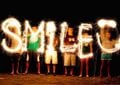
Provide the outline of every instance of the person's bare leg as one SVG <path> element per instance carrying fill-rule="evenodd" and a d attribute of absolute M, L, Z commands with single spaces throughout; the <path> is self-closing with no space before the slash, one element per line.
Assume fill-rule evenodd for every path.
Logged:
<path fill-rule="evenodd" d="M 53 73 L 56 73 L 56 65 L 54 63 L 53 68 Z"/>
<path fill-rule="evenodd" d="M 54 63 L 53 68 L 53 74 L 56 75 L 56 65 Z"/>
<path fill-rule="evenodd" d="M 111 78 L 110 69 L 110 60 L 108 60 L 107 63 L 108 66 L 107 66 L 108 78 Z"/>
<path fill-rule="evenodd" d="M 19 74 L 19 62 L 17 62 L 16 70 L 16 74 Z"/>
<path fill-rule="evenodd" d="M 73 76 L 74 67 L 72 65 L 71 68 L 70 75 Z"/>
<path fill-rule="evenodd" d="M 101 63 L 100 72 L 100 77 L 102 77 L 102 71 L 104 66 L 104 62 L 106 61 L 102 60 L 101 59 Z"/>
<path fill-rule="evenodd" d="M 40 56 L 37 52 L 35 55 L 37 58 L 37 73 L 40 74 Z"/>
<path fill-rule="evenodd" d="M 47 74 L 50 74 L 50 64 L 47 64 Z"/>
<path fill-rule="evenodd" d="M 89 77 L 89 58 L 87 58 L 86 61 L 86 77 Z"/>
<path fill-rule="evenodd" d="M 40 74 L 40 62 L 37 62 L 37 70 L 38 68 L 37 73 Z"/>
<path fill-rule="evenodd" d="M 80 73 L 79 77 L 82 77 L 83 69 L 84 59 L 80 59 L 80 64 L 81 62 L 80 69 Z"/>
<path fill-rule="evenodd" d="M 10 74 L 12 74 L 13 76 L 14 72 L 14 63 L 11 63 L 12 70 Z"/>
<path fill-rule="evenodd" d="M 68 74 L 67 70 L 67 66 L 64 67 L 65 73 L 66 76 Z"/>
<path fill-rule="evenodd" d="M 29 65 L 29 54 L 27 52 L 26 63 L 25 72 L 22 74 L 27 74 L 28 73 Z"/>
<path fill-rule="evenodd" d="M 27 74 L 28 72 L 29 67 L 29 63 L 30 62 L 26 61 L 26 68 L 24 74 Z"/>

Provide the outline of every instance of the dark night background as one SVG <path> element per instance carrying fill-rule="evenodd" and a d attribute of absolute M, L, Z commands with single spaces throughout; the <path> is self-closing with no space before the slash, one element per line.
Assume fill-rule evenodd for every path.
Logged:
<path fill-rule="evenodd" d="M 50 20 L 54 20 L 58 26 L 59 26 L 61 22 L 66 21 L 67 21 L 69 25 L 75 28 L 82 22 L 90 22 L 95 24 L 98 19 L 103 18 L 107 18 L 114 19 L 117 21 L 118 25 L 118 29 L 119 31 L 120 18 L 118 12 L 118 5 L 115 5 L 114 3 L 110 4 L 106 2 L 99 2 L 99 1 L 95 4 L 89 1 L 90 2 L 86 1 L 82 2 L 71 3 L 70 0 L 65 2 L 61 1 L 55 1 L 55 3 L 53 3 L 49 1 L 44 2 L 46 1 L 40 3 L 40 1 L 34 3 L 30 1 L 28 3 L 24 1 L 23 1 L 19 3 L 19 1 L 15 1 L 16 3 L 9 2 L 1 3 L 0 10 L 0 24 L 6 19 L 9 17 L 14 17 L 18 19 L 21 23 L 23 25 L 25 19 L 29 20 L 32 26 L 33 25 L 38 25 L 38 23 L 42 20 L 46 20 L 46 21 Z M 10 61 L 8 56 L 1 50 L 0 51 L 0 73 L 5 73 L 10 72 Z M 96 72 L 97 76 L 99 74 L 100 62 L 100 55 L 98 47 L 96 49 L 96 44 L 94 44 L 94 51 L 95 55 L 93 60 L 92 58 L 90 61 L 90 74 L 93 75 L 94 73 L 94 61 L 96 61 Z M 112 76 L 120 75 L 120 53 L 117 52 L 117 55 L 116 53 L 114 54 L 111 66 Z M 59 62 L 57 70 L 58 74 L 64 73 L 63 72 L 63 68 L 62 63 L 63 62 Z M 42 60 L 41 64 L 43 64 L 41 71 L 44 73 L 46 69 L 44 62 L 44 58 L 40 59 Z M 79 73 L 79 60 L 77 60 L 78 63 L 75 69 L 76 69 L 76 75 L 80 74 Z M 61 55 L 59 55 L 59 60 L 61 61 L 62 59 Z M 32 68 L 36 69 L 35 68 L 34 66 L 30 68 L 32 70 L 29 72 L 33 72 Z M 23 59 L 21 62 L 22 62 L 25 60 Z M 1 36 L 0 36 L 1 39 L 3 37 Z M 8 5 L 4 4 L 7 3 Z M 23 65 L 23 63 L 20 64 Z M 114 6 L 112 5 L 114 4 Z"/>

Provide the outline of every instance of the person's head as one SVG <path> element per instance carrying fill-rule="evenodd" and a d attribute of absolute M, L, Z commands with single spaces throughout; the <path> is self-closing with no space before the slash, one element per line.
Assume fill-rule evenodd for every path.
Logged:
<path fill-rule="evenodd" d="M 68 35 L 73 35 L 73 28 L 69 27 L 67 31 Z"/>
<path fill-rule="evenodd" d="M 83 36 L 85 37 L 89 36 L 89 31 L 87 30 L 83 30 L 82 33 Z"/>
<path fill-rule="evenodd" d="M 32 27 L 33 32 L 36 32 L 37 31 L 37 27 L 35 26 Z"/>
<path fill-rule="evenodd" d="M 15 26 L 10 26 L 9 29 L 10 31 L 17 34 L 18 35 L 20 35 L 19 32 Z"/>
<path fill-rule="evenodd" d="M 15 33 L 16 32 L 16 28 L 12 26 L 13 27 L 9 27 L 10 31 Z"/>
<path fill-rule="evenodd" d="M 107 26 L 105 26 L 104 31 L 105 36 L 107 39 L 111 39 L 111 36 L 112 28 L 111 28 Z"/>
<path fill-rule="evenodd" d="M 111 37 L 110 31 L 109 33 L 108 30 L 105 34 L 105 37 L 108 39 L 112 38 Z"/>

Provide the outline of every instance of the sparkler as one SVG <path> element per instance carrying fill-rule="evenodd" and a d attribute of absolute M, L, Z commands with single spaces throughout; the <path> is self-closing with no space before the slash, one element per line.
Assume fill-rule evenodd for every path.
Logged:
<path fill-rule="evenodd" d="M 28 20 L 25 21 L 25 28 L 23 32 L 22 41 L 21 38 L 21 25 L 19 21 L 17 19 L 13 18 L 9 18 L 4 21 L 3 22 L 1 26 L 3 32 L 7 35 L 8 35 L 9 38 L 13 40 L 17 43 L 13 48 L 7 46 L 5 37 L 4 40 L 3 38 L 1 45 L 2 43 L 2 46 L 7 52 L 14 53 L 18 52 L 21 48 L 23 52 L 26 51 L 27 51 L 27 39 L 28 29 L 32 35 L 41 37 L 40 47 L 37 51 L 42 53 L 44 52 L 45 40 L 45 32 L 44 34 L 45 22 L 43 21 L 42 20 L 38 26 L 38 29 L 35 33 L 32 29 Z M 76 48 L 79 45 L 79 50 L 81 51 L 80 53 L 79 51 L 80 56 L 84 56 L 81 52 L 82 52 L 82 44 L 85 42 L 89 43 L 90 42 L 92 41 L 92 37 L 90 36 L 87 38 L 82 38 L 82 32 L 83 28 L 85 30 L 90 30 L 91 27 L 92 29 L 92 25 L 90 24 L 84 23 L 79 26 L 79 31 L 78 38 L 79 42 L 78 45 L 77 44 L 71 45 L 64 45 L 64 39 L 66 36 L 67 31 L 68 27 L 68 26 L 67 22 L 63 22 L 61 25 L 60 42 L 60 48 L 61 52 L 74 52 Z M 48 49 L 53 50 L 54 50 L 54 46 L 53 45 L 55 33 L 56 31 L 56 27 L 54 22 L 53 21 L 49 21 L 48 23 L 47 21 L 46 28 L 46 35 L 49 35 L 50 41 L 49 45 L 47 47 Z M 115 28 L 117 24 L 116 21 L 115 21 L 111 19 L 102 19 L 97 22 L 98 26 L 102 29 L 107 25 L 109 27 Z M 115 48 L 111 49 L 107 49 L 105 48 L 101 45 L 99 37 L 99 33 L 96 33 L 96 35 L 98 43 L 102 50 L 107 51 L 105 52 L 112 53 L 118 51 L 120 48 L 120 37 L 117 43 L 115 44 Z M 16 29 L 16 32 L 9 31 L 11 30 L 9 29 L 13 27 L 15 31 Z M 34 39 L 33 42 L 35 39 L 34 37 Z"/>
<path fill-rule="evenodd" d="M 105 52 L 109 53 L 113 53 L 119 50 L 120 48 L 120 42 L 119 42 L 115 44 L 115 48 L 108 49 L 102 46 L 101 42 L 100 41 L 100 35 L 97 33 L 96 32 L 97 41 L 101 49 Z"/>
<path fill-rule="evenodd" d="M 21 25 L 19 21 L 17 19 L 13 18 L 9 18 L 7 19 L 4 21 L 3 21 L 2 25 L 2 29 L 5 34 L 11 39 L 17 43 L 17 44 L 14 45 L 14 47 L 8 47 L 6 44 L 6 40 L 5 37 L 2 41 L 2 46 L 6 51 L 11 53 L 15 53 L 19 52 L 22 46 L 22 42 L 20 36 L 21 38 Z M 16 31 L 15 32 L 11 32 L 10 29 L 10 28 L 14 28 L 12 29 Z"/>
<path fill-rule="evenodd" d="M 25 28 L 23 36 L 26 36 L 24 37 L 25 43 L 23 44 L 25 44 L 23 48 L 26 49 L 27 49 L 27 40 L 28 30 L 29 30 L 32 36 L 32 37 L 36 37 L 35 38 L 31 38 L 32 40 L 30 41 L 35 41 L 37 37 L 36 36 L 40 37 L 41 38 L 40 47 L 41 48 L 38 48 L 37 52 L 39 52 L 43 53 L 44 51 L 44 45 L 45 47 L 44 40 L 45 42 L 44 37 L 44 28 L 45 22 L 43 21 L 42 20 L 38 27 L 38 30 L 35 32 L 33 31 L 31 26 L 30 25 L 28 20 L 26 20 L 25 23 Z M 39 34 L 40 32 L 40 36 Z"/>
<path fill-rule="evenodd" d="M 61 25 L 61 29 L 60 38 L 60 48 L 61 52 L 75 52 L 77 47 L 77 44 L 69 45 L 65 45 L 64 42 L 64 38 L 66 37 L 68 26 L 67 22 L 63 22 Z"/>
<path fill-rule="evenodd" d="M 83 23 L 79 26 L 78 40 L 79 41 L 78 44 L 78 54 L 79 58 L 86 58 L 94 56 L 93 55 L 93 53 L 83 54 L 82 49 L 83 51 L 83 43 L 88 43 L 92 42 L 93 38 L 92 40 L 92 36 L 88 36 L 88 38 L 83 38 L 82 35 L 82 31 L 84 30 L 88 30 L 92 29 L 92 25 L 91 24 Z"/>
<path fill-rule="evenodd" d="M 44 30 L 45 22 L 43 21 L 39 24 L 38 28 L 38 32 L 40 32 L 40 36 L 38 37 L 41 37 L 40 48 L 36 51 L 43 53 L 44 53 L 45 48 L 44 50 L 45 44 L 45 35 Z"/>
<path fill-rule="evenodd" d="M 54 45 L 54 41 L 56 29 L 55 23 L 52 21 L 50 21 L 46 23 L 46 34 L 49 38 L 49 42 L 47 46 L 47 51 L 51 52 L 49 53 L 51 54 L 55 49 L 53 45 Z"/>
<path fill-rule="evenodd" d="M 117 24 L 116 25 L 116 21 L 112 20 L 102 19 L 97 22 L 97 23 L 100 28 L 105 28 L 103 27 L 108 26 L 114 28 L 115 28 Z"/>
<path fill-rule="evenodd" d="M 61 25 L 61 29 L 60 38 L 60 48 L 61 52 L 64 52 L 64 48 L 63 50 L 64 46 L 64 39 L 66 35 L 67 31 L 66 31 L 68 27 L 68 26 L 67 22 L 63 22 Z"/>
<path fill-rule="evenodd" d="M 119 50 L 120 48 L 120 42 L 119 41 L 115 44 L 115 48 L 108 49 L 102 46 L 100 40 L 100 36 L 98 32 L 96 33 L 97 41 L 101 49 L 105 52 L 109 53 L 113 53 Z M 116 24 L 117 26 L 116 21 L 112 20 L 102 19 L 97 22 L 97 23 L 100 28 L 100 29 L 104 29 L 105 26 L 112 27 L 110 28 L 116 29 Z M 119 39 L 120 41 L 120 38 Z"/>

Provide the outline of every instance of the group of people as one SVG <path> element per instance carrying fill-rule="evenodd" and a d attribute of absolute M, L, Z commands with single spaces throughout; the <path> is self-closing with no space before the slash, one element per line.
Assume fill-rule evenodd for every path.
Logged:
<path fill-rule="evenodd" d="M 81 45 L 79 43 L 81 49 L 81 46 L 82 46 L 82 55 L 78 55 L 78 51 L 80 51 L 79 46 L 72 47 L 76 50 L 72 51 L 65 51 L 61 52 L 63 57 L 64 69 L 64 74 L 66 75 L 70 74 L 69 75 L 73 76 L 74 74 L 74 68 L 76 65 L 76 57 L 78 56 L 80 60 L 80 73 L 79 77 L 83 77 L 83 72 L 84 62 L 86 66 L 86 77 L 89 77 L 89 59 L 95 57 L 93 56 L 89 56 L 85 57 L 84 54 L 94 53 L 93 52 L 93 39 L 92 39 L 88 42 L 89 41 L 82 41 L 82 45 Z M 47 73 L 45 74 L 49 74 L 51 73 L 50 67 L 51 69 L 50 64 L 54 65 L 52 66 L 53 70 L 52 70 L 53 75 L 56 75 L 56 67 L 58 63 L 58 51 L 60 43 L 60 39 L 58 35 L 57 36 L 55 32 L 54 39 L 52 45 L 54 49 L 48 47 L 51 45 L 49 45 L 51 41 L 50 40 L 50 36 L 45 33 L 45 50 L 44 55 L 45 59 L 45 63 L 47 67 Z M 40 65 L 40 59 L 41 53 L 37 52 L 38 48 L 42 45 L 40 45 L 41 39 L 40 34 L 36 35 L 34 35 L 29 32 L 28 31 L 27 38 L 27 44 L 26 61 L 25 70 L 23 74 L 27 74 L 28 73 L 29 65 L 31 57 L 33 55 L 37 62 L 37 73 L 40 74 L 41 74 Z M 109 49 L 113 48 L 115 44 L 115 40 L 111 37 L 111 31 L 110 27 L 106 26 L 105 25 L 104 29 L 101 29 L 99 35 L 100 33 L 100 37 L 101 41 L 103 47 Z M 74 34 L 74 28 L 70 27 L 67 28 L 66 36 L 65 36 L 63 41 L 64 45 L 63 49 L 68 47 L 68 48 L 75 45 L 80 42 L 78 40 L 76 34 Z M 102 77 L 103 68 L 105 64 L 106 61 L 107 63 L 107 67 L 108 77 L 111 77 L 110 72 L 110 62 L 112 59 L 112 54 L 110 53 L 108 53 L 103 50 L 101 50 L 101 59 L 100 76 Z M 12 70 L 11 74 L 15 74 L 13 73 L 19 74 L 19 62 L 21 54 L 21 50 L 17 53 L 15 53 L 11 54 L 10 59 L 11 57 L 11 64 Z M 92 32 L 91 30 L 84 30 L 82 31 L 82 35 L 81 37 L 87 40 L 87 38 L 92 38 Z M 14 47 L 17 42 L 11 39 L 9 44 L 11 45 L 8 47 L 14 48 Z M 32 27 L 33 33 L 34 33 L 39 29 L 35 26 Z M 11 31 L 14 32 L 15 32 L 14 28 L 11 28 Z M 6 35 L 6 37 L 7 37 L 9 38 L 10 37 Z M 15 67 L 16 65 L 16 70 L 15 71 Z M 18 64 L 15 65 L 15 63 L 16 63 Z M 70 69 L 70 71 L 67 70 Z"/>

